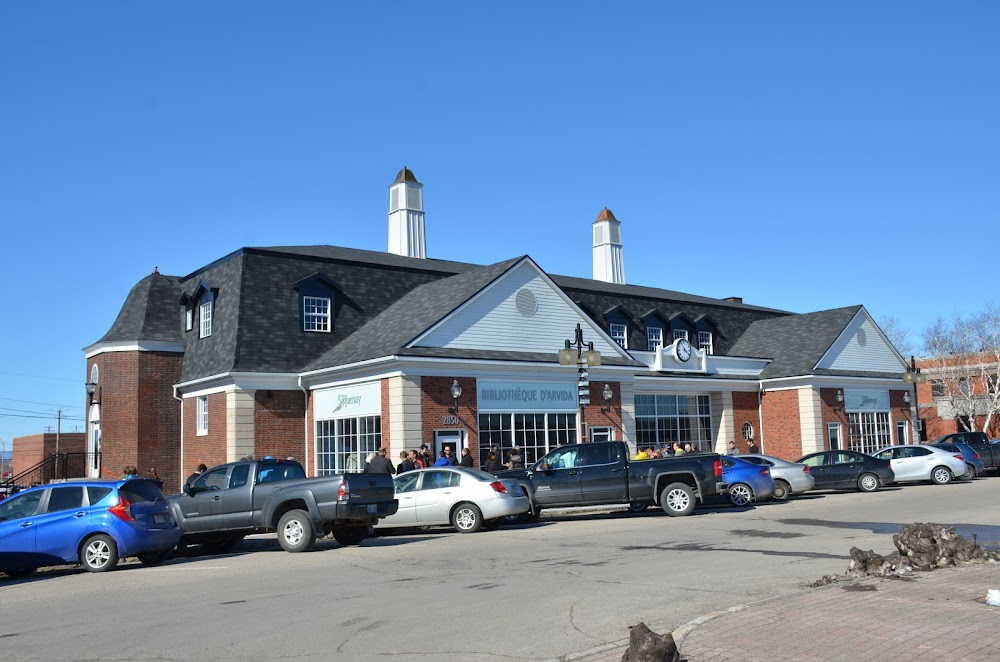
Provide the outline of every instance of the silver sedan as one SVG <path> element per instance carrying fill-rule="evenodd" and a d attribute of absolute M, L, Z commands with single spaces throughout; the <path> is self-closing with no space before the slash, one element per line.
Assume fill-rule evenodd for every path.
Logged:
<path fill-rule="evenodd" d="M 742 454 L 735 456 L 751 463 L 770 467 L 771 475 L 775 485 L 773 500 L 784 501 L 794 494 L 799 494 L 814 489 L 815 479 L 809 472 L 809 467 L 804 464 L 790 462 L 782 459 L 762 454 Z"/>
<path fill-rule="evenodd" d="M 460 467 L 431 467 L 404 473 L 395 477 L 396 497 L 399 505 L 396 513 L 379 521 L 375 528 L 382 529 L 442 525 L 450 525 L 463 534 L 500 525 L 501 518 L 528 512 L 530 508 L 529 499 L 518 483 L 511 479 L 501 479 L 489 473 L 475 469 Z"/>

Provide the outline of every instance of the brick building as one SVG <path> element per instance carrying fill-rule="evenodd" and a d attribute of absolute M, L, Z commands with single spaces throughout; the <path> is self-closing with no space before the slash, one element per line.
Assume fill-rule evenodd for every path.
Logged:
<path fill-rule="evenodd" d="M 86 444 L 85 434 L 81 432 L 65 433 L 46 432 L 44 433 L 13 438 L 11 454 L 11 475 L 16 476 L 38 464 L 57 453 L 78 455 L 84 453 Z"/>
<path fill-rule="evenodd" d="M 183 277 L 152 273 L 135 285 L 106 335 L 85 349 L 87 374 L 95 394 L 89 397 L 88 450 L 101 452 L 94 474 L 117 475 L 122 465 L 155 466 L 172 490 L 200 463 L 213 465 L 251 454 L 298 458 L 311 476 L 358 468 L 369 452 L 386 445 L 392 457 L 421 445 L 468 447 L 478 463 L 493 446 L 504 451 L 517 442 L 530 462 L 561 443 L 605 439 L 624 440 L 634 447 L 689 442 L 704 450 L 723 450 L 730 440 L 787 458 L 829 447 L 873 448 L 911 439 L 911 411 L 901 377 L 906 365 L 861 305 L 800 315 L 745 303 L 739 298 L 717 299 L 625 283 L 620 222 L 605 208 L 592 224 L 594 279 L 549 275 L 527 255 L 485 266 L 426 258 L 422 186 L 405 167 L 390 186 L 389 253 L 326 246 L 243 248 Z M 601 359 L 589 368 L 589 404 L 578 395 L 576 366 L 560 365 L 556 356 L 578 327 Z"/>
<path fill-rule="evenodd" d="M 919 358 L 915 364 L 926 377 L 926 382 L 916 385 L 919 418 L 923 427 L 923 438 L 931 440 L 946 434 L 971 431 L 984 431 L 991 438 L 1000 438 L 1000 416 L 990 414 L 998 397 L 1000 385 L 1000 367 L 997 352 Z"/>

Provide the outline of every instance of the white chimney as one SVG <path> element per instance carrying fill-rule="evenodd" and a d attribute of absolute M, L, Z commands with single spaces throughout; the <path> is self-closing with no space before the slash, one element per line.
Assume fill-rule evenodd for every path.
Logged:
<path fill-rule="evenodd" d="M 593 225 L 593 279 L 601 281 L 619 284 L 625 284 L 622 249 L 620 223 L 609 209 L 605 207 L 598 216 Z"/>
<path fill-rule="evenodd" d="M 388 244 L 389 253 L 410 257 L 426 258 L 426 246 L 424 214 L 422 200 L 422 184 L 417 181 L 413 173 L 404 166 L 390 187 L 389 233 Z"/>

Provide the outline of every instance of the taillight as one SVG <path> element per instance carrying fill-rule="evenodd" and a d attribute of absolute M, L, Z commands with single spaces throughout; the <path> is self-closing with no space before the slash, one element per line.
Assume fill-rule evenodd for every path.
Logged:
<path fill-rule="evenodd" d="M 131 513 L 131 504 L 124 498 L 120 496 L 118 505 L 109 507 L 108 510 L 115 516 L 124 521 L 134 521 L 134 518 Z"/>
<path fill-rule="evenodd" d="M 350 489 L 348 480 L 346 478 L 342 478 L 339 488 L 338 493 L 338 501 L 342 501 L 349 500 L 350 496 Z"/>
<path fill-rule="evenodd" d="M 961 454 L 957 454 L 953 456 L 957 459 L 965 461 L 964 460 L 964 456 Z"/>
<path fill-rule="evenodd" d="M 760 470 L 760 475 L 769 476 L 770 474 L 769 468 L 765 467 Z"/>
<path fill-rule="evenodd" d="M 803 468 L 803 472 L 808 474 L 809 472 L 809 467 L 808 465 L 804 465 Z"/>
<path fill-rule="evenodd" d="M 721 479 L 723 472 L 721 459 L 715 460 L 713 465 L 715 478 Z"/>
<path fill-rule="evenodd" d="M 975 454 L 974 452 L 974 459 L 980 459 L 980 455 L 977 451 Z"/>
<path fill-rule="evenodd" d="M 507 493 L 507 491 L 503 484 L 499 481 L 495 481 L 491 483 L 490 482 L 490 486 L 495 492 L 505 494 Z"/>

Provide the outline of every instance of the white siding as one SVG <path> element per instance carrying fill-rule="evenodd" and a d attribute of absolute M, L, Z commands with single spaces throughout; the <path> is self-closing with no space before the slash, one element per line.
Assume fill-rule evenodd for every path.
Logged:
<path fill-rule="evenodd" d="M 728 442 L 737 440 L 734 424 L 732 391 L 722 391 L 710 393 L 710 398 L 712 414 L 712 425 L 715 432 L 714 452 L 722 454 L 728 449 Z"/>
<path fill-rule="evenodd" d="M 901 363 L 897 355 L 867 315 L 861 311 L 846 328 L 817 366 L 817 368 L 852 371 L 903 372 L 905 366 Z M 858 330 L 864 331 L 865 345 L 860 344 Z"/>
<path fill-rule="evenodd" d="M 420 377 L 390 377 L 388 386 L 389 410 L 389 423 L 390 457 L 395 463 L 401 450 L 417 450 L 423 442 L 422 437 L 421 388 Z M 382 426 L 386 425 L 387 421 L 382 421 Z"/>
<path fill-rule="evenodd" d="M 254 452 L 255 434 L 255 391 L 234 390 L 226 393 L 227 456 L 227 462 L 233 462 Z"/>
<path fill-rule="evenodd" d="M 802 455 L 824 450 L 826 430 L 822 422 L 822 413 L 820 392 L 818 388 L 802 388 L 798 390 L 799 397 L 800 427 L 802 442 Z"/>
<path fill-rule="evenodd" d="M 585 341 L 593 341 L 596 349 L 604 355 L 620 355 L 621 349 L 613 347 L 594 331 L 593 322 L 550 286 L 530 263 L 522 263 L 478 295 L 419 341 L 416 346 L 432 347 L 554 353 L 563 347 L 566 339 L 572 340 L 576 323 L 582 324 Z M 537 309 L 532 317 L 523 317 L 516 307 L 515 297 L 520 288 L 527 288 L 537 300 Z"/>
<path fill-rule="evenodd" d="M 636 442 L 635 406 L 634 401 L 634 386 L 632 382 L 620 382 L 620 400 L 622 404 L 621 414 L 622 420 L 622 440 L 628 444 L 630 451 L 630 455 L 633 456 L 637 453 Z"/>

